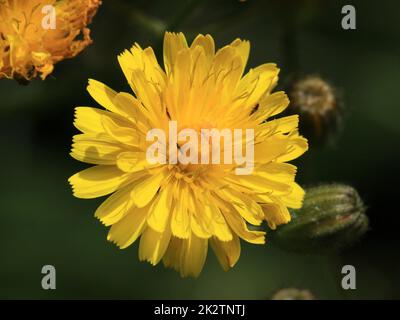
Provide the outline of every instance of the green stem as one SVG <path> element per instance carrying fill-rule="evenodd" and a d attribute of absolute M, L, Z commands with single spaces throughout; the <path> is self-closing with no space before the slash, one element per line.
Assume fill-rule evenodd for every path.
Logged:
<path fill-rule="evenodd" d="M 296 25 L 297 23 L 297 6 L 296 8 L 284 6 L 281 8 L 281 13 L 282 33 L 281 40 L 283 60 L 283 64 L 287 73 L 294 73 L 298 72 L 299 66 L 298 60 L 297 39 Z"/>
<path fill-rule="evenodd" d="M 167 27 L 165 23 L 159 19 L 148 15 L 140 10 L 134 8 L 130 5 L 120 0 L 115 0 L 108 3 L 112 9 L 120 14 L 129 16 L 128 20 L 131 24 L 138 25 L 144 28 L 149 31 L 158 38 L 162 36 Z"/>
<path fill-rule="evenodd" d="M 200 3 L 204 1 L 205 0 L 188 0 L 187 3 L 178 13 L 167 25 L 167 26 L 166 30 L 171 31 L 177 31 L 175 30 L 181 26 L 191 15 L 197 8 Z"/>

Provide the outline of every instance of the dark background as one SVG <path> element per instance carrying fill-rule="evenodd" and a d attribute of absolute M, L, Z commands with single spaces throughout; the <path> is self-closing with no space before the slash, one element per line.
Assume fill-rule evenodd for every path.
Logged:
<path fill-rule="evenodd" d="M 46 81 L 36 80 L 26 87 L 9 80 L 0 80 L 0 298 L 136 298 L 267 299 L 279 288 L 294 287 L 309 289 L 320 299 L 385 298 L 400 298 L 399 207 L 398 166 L 400 158 L 399 146 L 400 56 L 400 1 L 300 1 L 279 0 L 271 1 L 193 1 L 185 0 L 163 1 L 139 1 L 105 0 L 91 26 L 94 44 L 76 58 L 58 63 L 54 72 Z M 137 41 L 142 47 L 151 46 L 161 55 L 162 35 L 165 29 L 184 32 L 190 41 L 199 33 L 211 33 L 219 48 L 238 37 L 250 40 L 252 48 L 249 63 L 251 68 L 265 62 L 276 62 L 281 68 L 281 84 L 295 73 L 318 74 L 331 82 L 341 94 L 345 109 L 344 125 L 333 143 L 321 148 L 312 147 L 305 157 L 308 166 L 299 167 L 299 181 L 306 186 L 322 182 L 344 182 L 356 187 L 368 207 L 370 230 L 362 241 L 343 254 L 324 256 L 297 254 L 282 251 L 269 243 L 265 246 L 243 245 L 241 258 L 234 269 L 226 273 L 220 268 L 211 250 L 202 274 L 198 279 L 181 279 L 178 274 L 160 265 L 156 267 L 138 261 L 136 244 L 123 251 L 106 241 L 107 230 L 92 215 L 102 199 L 84 200 L 74 198 L 67 182 L 67 177 L 88 166 L 70 158 L 69 151 L 72 135 L 78 132 L 72 127 L 74 107 L 80 105 L 96 106 L 86 91 L 87 78 L 103 81 L 117 91 L 128 91 L 129 87 L 118 65 L 117 55 Z M 344 264 L 353 264 L 357 271 L 357 290 L 343 291 L 340 286 L 341 269 Z M 41 267 L 46 264 L 55 265 L 57 272 L 57 290 L 47 292 L 41 288 Z M 353 4 L 357 11 L 357 30 L 342 30 L 341 25 L 341 9 L 344 4 Z"/>

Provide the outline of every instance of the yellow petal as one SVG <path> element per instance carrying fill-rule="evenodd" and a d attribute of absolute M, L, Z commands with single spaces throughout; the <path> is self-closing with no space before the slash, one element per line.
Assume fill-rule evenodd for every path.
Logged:
<path fill-rule="evenodd" d="M 126 50 L 118 56 L 118 60 L 121 68 L 130 86 L 133 87 L 132 78 L 132 73 L 135 68 L 137 64 L 137 62 L 134 57 L 131 51 Z"/>
<path fill-rule="evenodd" d="M 151 165 L 147 162 L 145 153 L 143 152 L 123 152 L 118 155 L 116 162 L 119 169 L 125 172 L 132 172 L 130 173 L 141 171 L 149 168 L 153 168 L 160 165 L 161 164 L 157 164 Z"/>
<path fill-rule="evenodd" d="M 239 258 L 241 249 L 240 243 L 240 239 L 234 234 L 232 241 L 221 241 L 214 237 L 210 239 L 210 244 L 218 260 L 224 271 L 227 271 L 235 265 Z"/>
<path fill-rule="evenodd" d="M 297 158 L 307 151 L 308 149 L 308 144 L 307 140 L 303 137 L 296 135 L 295 135 L 288 140 L 288 145 L 286 153 L 276 159 L 280 162 L 285 162 L 293 160 Z"/>
<path fill-rule="evenodd" d="M 242 61 L 243 69 L 244 69 L 247 63 L 249 57 L 250 49 L 250 42 L 246 40 L 236 39 L 229 45 L 236 49 L 236 52 L 241 59 Z"/>
<path fill-rule="evenodd" d="M 180 267 L 180 273 L 182 277 L 192 276 L 193 277 L 197 277 L 200 273 L 204 265 L 206 259 L 208 248 L 208 240 L 199 238 L 192 234 L 188 239 L 183 240 L 182 247 L 182 253 Z"/>
<path fill-rule="evenodd" d="M 148 111 L 148 116 L 151 121 L 155 122 L 157 118 L 159 118 L 163 111 L 162 103 L 161 98 L 161 90 L 158 85 L 154 83 L 147 80 L 144 72 L 139 70 L 134 70 L 132 76 L 135 80 L 134 85 L 135 83 L 134 91 L 137 97 Z"/>
<path fill-rule="evenodd" d="M 256 175 L 259 175 L 271 180 L 284 183 L 285 184 L 292 183 L 295 177 L 297 169 L 294 165 L 287 163 L 283 163 L 272 162 L 265 164 L 261 165 L 255 168 Z"/>
<path fill-rule="evenodd" d="M 174 270 L 179 272 L 180 270 L 181 261 L 182 253 L 183 240 L 172 236 L 170 240 L 169 245 L 166 252 L 165 253 L 163 258 L 163 262 L 166 267 L 173 268 Z"/>
<path fill-rule="evenodd" d="M 176 189 L 175 193 L 177 196 L 174 200 L 175 205 L 172 212 L 171 227 L 172 233 L 175 237 L 182 238 L 189 238 L 191 231 L 191 217 L 188 210 L 188 202 L 187 204 L 188 196 L 188 192 L 186 187 L 184 183 L 178 183 Z"/>
<path fill-rule="evenodd" d="M 241 238 L 246 241 L 250 243 L 259 244 L 264 244 L 265 242 L 265 232 L 259 231 L 252 231 L 248 230 L 248 229 L 245 222 L 242 217 L 234 213 L 230 212 L 223 212 L 224 216 L 230 227 L 233 231 L 235 233 Z"/>
<path fill-rule="evenodd" d="M 256 122 L 260 123 L 264 121 L 273 116 L 282 112 L 286 109 L 289 104 L 289 100 L 286 94 L 282 91 L 278 92 L 271 94 L 265 94 L 260 100 L 258 104 L 258 109 L 252 114 L 250 118 Z"/>
<path fill-rule="evenodd" d="M 131 181 L 130 175 L 121 171 L 114 166 L 99 165 L 89 168 L 77 173 L 68 179 L 73 189 L 74 196 L 81 198 L 94 198 L 106 195 L 115 191 L 119 188 L 121 188 Z"/>
<path fill-rule="evenodd" d="M 241 188 L 245 188 L 248 193 L 264 193 L 269 192 L 275 194 L 288 194 L 291 190 L 290 184 L 286 183 L 278 182 L 261 175 L 258 175 L 258 171 L 254 171 L 252 175 L 236 175 L 232 174 L 224 178 L 224 180 L 232 184 L 233 183 L 236 187 Z"/>
<path fill-rule="evenodd" d="M 170 185 L 166 185 L 165 187 L 161 189 L 159 193 L 153 203 L 150 210 L 150 214 L 147 222 L 149 226 L 153 229 L 158 232 L 164 232 L 165 230 L 171 214 L 172 194 L 172 189 Z"/>
<path fill-rule="evenodd" d="M 171 74 L 173 67 L 177 60 L 177 55 L 182 49 L 189 48 L 185 37 L 183 33 L 176 33 L 166 32 L 164 38 L 164 47 L 163 45 L 164 50 L 163 54 L 164 58 L 164 62 L 165 68 L 167 75 Z"/>
<path fill-rule="evenodd" d="M 262 96 L 268 91 L 278 74 L 279 70 L 275 64 L 264 64 L 262 65 L 250 70 L 240 81 L 234 95 L 237 97 L 237 98 L 231 108 L 238 110 L 237 111 L 241 110 L 241 112 L 245 114 L 249 114 L 250 112 L 259 101 Z"/>
<path fill-rule="evenodd" d="M 130 51 L 126 50 L 118 56 L 118 58 L 121 68 L 133 90 L 136 92 L 137 87 L 136 80 L 134 74 L 137 70 L 143 72 L 144 76 L 148 82 L 154 83 L 161 87 L 165 86 L 165 74 L 159 65 L 155 56 L 153 49 L 149 47 L 143 50 L 138 44 L 135 44 Z"/>
<path fill-rule="evenodd" d="M 268 163 L 275 160 L 279 157 L 283 155 L 287 152 L 288 139 L 280 137 L 274 136 L 265 139 L 261 142 L 254 145 L 254 158 L 255 162 L 263 164 Z"/>
<path fill-rule="evenodd" d="M 166 267 L 170 267 L 179 272 L 182 277 L 189 277 L 187 276 L 197 277 L 200 273 L 203 267 L 207 255 L 208 247 L 208 240 L 199 238 L 192 234 L 188 239 L 181 239 L 172 237 L 167 250 L 163 258 L 163 262 Z"/>
<path fill-rule="evenodd" d="M 215 46 L 214 39 L 209 34 L 205 35 L 199 34 L 193 41 L 191 45 L 192 50 L 193 49 L 197 46 L 203 47 L 206 57 L 209 59 L 210 63 L 215 53 Z"/>
<path fill-rule="evenodd" d="M 129 122 L 125 120 L 120 116 L 116 114 L 107 111 L 89 107 L 76 107 L 75 110 L 75 117 L 74 124 L 76 128 L 85 133 L 90 133 L 94 134 L 105 133 L 102 122 L 102 117 L 106 117 L 113 120 L 120 125 L 125 126 L 129 126 Z"/>
<path fill-rule="evenodd" d="M 293 183 L 292 186 L 292 192 L 288 195 L 280 197 L 283 203 L 283 204 L 290 208 L 297 209 L 301 208 L 302 206 L 303 201 L 305 193 L 305 192 L 297 183 Z"/>
<path fill-rule="evenodd" d="M 237 52 L 236 48 L 231 46 L 226 46 L 217 51 L 213 63 L 213 67 L 211 71 L 210 71 L 214 78 L 215 82 L 224 83 L 224 85 L 228 85 L 229 88 L 226 88 L 227 94 L 231 97 L 232 93 L 239 81 L 243 73 L 244 68 L 243 59 Z"/>
<path fill-rule="evenodd" d="M 167 174 L 165 170 L 160 171 L 156 172 L 149 176 L 147 176 L 140 181 L 134 185 L 132 190 L 131 195 L 135 205 L 140 208 L 146 206 L 153 198 L 156 194 L 160 187 L 162 181 L 166 178 Z"/>
<path fill-rule="evenodd" d="M 149 206 L 147 206 L 143 208 L 133 208 L 118 222 L 111 227 L 107 237 L 108 240 L 113 242 L 117 244 L 122 250 L 132 244 L 142 233 L 146 225 L 146 221 L 148 213 Z"/>
<path fill-rule="evenodd" d="M 234 207 L 235 209 L 245 220 L 254 225 L 260 225 L 264 216 L 261 208 L 257 202 L 250 197 L 243 193 L 230 189 L 226 188 L 222 188 L 215 192 L 221 196 L 221 198 Z"/>
<path fill-rule="evenodd" d="M 285 117 L 284 117 L 270 121 L 264 123 L 259 126 L 260 130 L 270 132 L 271 129 L 275 132 L 284 133 L 288 133 L 292 132 L 298 128 L 299 119 L 299 115 L 293 115 Z"/>
<path fill-rule="evenodd" d="M 202 218 L 201 213 L 199 214 L 191 214 L 191 229 L 194 234 L 198 237 L 200 238 L 207 239 L 211 237 L 212 233 L 209 228 L 210 227 L 206 227 L 204 222 Z"/>
<path fill-rule="evenodd" d="M 157 265 L 164 255 L 168 247 L 170 240 L 171 236 L 171 232 L 169 228 L 165 229 L 165 231 L 160 233 L 155 231 L 152 228 L 148 227 L 144 230 L 140 240 L 139 253 L 139 259 L 142 261 L 149 261 L 153 265 Z"/>
<path fill-rule="evenodd" d="M 113 100 L 117 94 L 117 92 L 116 92 L 104 84 L 96 80 L 90 79 L 89 78 L 89 83 L 87 89 L 89 93 L 95 101 L 108 110 L 112 112 L 118 113 L 118 110 L 114 104 Z"/>
<path fill-rule="evenodd" d="M 128 119 L 132 122 L 136 129 L 141 131 L 141 133 L 145 135 L 150 128 L 155 127 L 155 123 L 151 122 L 150 115 L 141 102 L 130 94 L 124 92 L 120 92 L 115 96 L 114 102 L 118 107 L 121 112 L 125 114 L 127 119 Z"/>
<path fill-rule="evenodd" d="M 210 213 L 205 212 L 203 206 L 199 202 L 192 190 L 190 191 L 188 197 L 188 204 L 189 212 L 191 215 L 191 228 L 194 234 L 198 237 L 206 239 L 210 238 L 212 235 L 212 220 L 213 218 Z"/>
<path fill-rule="evenodd" d="M 95 217 L 97 217 L 104 225 L 108 226 L 112 225 L 117 222 L 124 217 L 128 210 L 132 208 L 133 204 L 131 200 L 130 192 L 132 187 L 129 185 L 117 191 L 106 199 L 98 208 L 95 213 Z"/>
<path fill-rule="evenodd" d="M 226 220 L 220 209 L 214 202 L 211 198 L 203 204 L 203 211 L 205 216 L 211 217 L 210 221 L 211 223 L 211 228 L 212 232 L 216 237 L 222 241 L 228 241 L 232 240 L 232 234 L 229 228 Z"/>
<path fill-rule="evenodd" d="M 77 160 L 84 162 L 93 164 L 106 165 L 112 165 L 116 164 L 117 156 L 121 153 L 126 151 L 126 148 L 122 145 L 116 142 L 112 141 L 108 139 L 102 139 L 98 135 L 88 134 L 80 134 L 74 136 L 72 145 L 71 156 Z"/>
<path fill-rule="evenodd" d="M 141 145 L 143 138 L 136 130 L 131 127 L 125 127 L 119 122 L 114 119 L 104 116 L 102 116 L 101 121 L 105 132 L 111 137 L 117 141 L 123 144 L 129 145 L 134 147 L 139 148 Z"/>
<path fill-rule="evenodd" d="M 290 213 L 289 212 L 286 206 L 281 202 L 276 199 L 273 198 L 273 202 L 264 204 L 262 206 L 263 210 L 265 214 L 265 218 L 268 224 L 271 229 L 275 229 L 279 225 L 288 223 L 291 219 Z"/>

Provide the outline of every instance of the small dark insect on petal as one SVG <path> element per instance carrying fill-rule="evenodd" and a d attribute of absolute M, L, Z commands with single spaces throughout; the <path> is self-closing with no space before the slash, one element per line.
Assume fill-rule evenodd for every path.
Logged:
<path fill-rule="evenodd" d="M 254 114 L 259 108 L 259 104 L 257 103 L 253 108 L 251 112 L 250 111 L 250 115 Z"/>

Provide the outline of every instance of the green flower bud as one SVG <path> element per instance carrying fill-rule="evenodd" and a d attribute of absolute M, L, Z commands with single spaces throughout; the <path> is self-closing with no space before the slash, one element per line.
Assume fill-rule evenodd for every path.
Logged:
<path fill-rule="evenodd" d="M 272 296 L 271 300 L 315 300 L 314 296 L 310 291 L 306 290 L 302 290 L 294 288 L 289 288 L 287 289 L 282 289 L 278 291 Z"/>
<path fill-rule="evenodd" d="M 368 218 L 365 213 L 365 207 L 359 195 L 355 189 L 347 185 L 335 184 L 329 184 L 307 189 L 302 209 L 291 211 L 292 218 L 291 222 L 279 228 L 272 236 L 272 241 L 279 246 L 292 251 L 314 253 L 324 253 L 341 250 L 357 241 L 367 231 L 369 223 Z"/>

